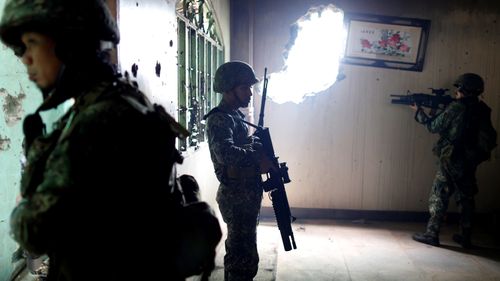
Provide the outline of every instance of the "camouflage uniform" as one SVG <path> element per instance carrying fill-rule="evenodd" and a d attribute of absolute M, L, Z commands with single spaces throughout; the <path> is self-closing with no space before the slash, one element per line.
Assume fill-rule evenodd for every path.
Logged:
<path fill-rule="evenodd" d="M 19 55 L 23 55 L 24 47 L 20 40 L 22 33 L 33 31 L 53 37 L 57 47 L 56 55 L 64 64 L 53 87 L 44 93 L 44 101 L 35 114 L 25 119 L 23 127 L 27 138 L 27 163 L 22 176 L 21 191 L 23 198 L 13 211 L 10 220 L 12 236 L 24 249 L 36 254 L 48 254 L 50 263 L 48 280 L 154 280 L 159 279 L 182 280 L 174 267 L 176 242 L 170 242 L 167 237 L 175 241 L 177 232 L 168 227 L 175 224 L 176 212 L 180 204 L 172 196 L 173 166 L 177 158 L 175 142 L 177 123 L 171 121 L 168 126 L 159 127 L 160 122 L 149 113 L 153 109 L 157 112 L 160 108 L 151 106 L 144 95 L 127 83 L 118 79 L 112 67 L 106 63 L 96 47 L 101 40 L 117 44 L 119 40 L 118 30 L 103 2 L 98 0 L 8 0 L 6 4 L 0 25 L 1 40 Z M 51 134 L 44 134 L 38 112 L 50 109 L 71 98 L 76 101 Z"/>
<path fill-rule="evenodd" d="M 225 280 L 252 280 L 257 273 L 259 259 L 256 242 L 256 232 L 263 191 L 260 185 L 259 162 L 259 154 L 255 147 L 252 137 L 248 136 L 248 127 L 241 120 L 245 116 L 238 110 L 231 110 L 222 99 L 218 107 L 214 108 L 207 116 L 207 134 L 211 157 L 220 184 L 217 194 L 217 201 L 223 218 L 227 226 L 228 231 L 225 243 L 226 249 L 226 254 L 224 258 L 225 274 Z"/>
<path fill-rule="evenodd" d="M 438 164 L 438 169 L 432 187 L 429 200 L 429 206 L 430 218 L 427 225 L 427 234 L 438 237 L 442 220 L 447 210 L 450 197 L 454 194 L 457 204 L 461 210 L 461 216 L 460 225 L 462 229 L 470 229 L 472 225 L 472 218 L 474 211 L 474 197 L 478 190 L 476 182 L 475 174 L 478 164 L 468 160 L 466 156 L 464 143 L 467 132 L 466 125 L 469 117 L 467 108 L 475 106 L 478 102 L 478 97 L 466 97 L 453 102 L 441 113 L 431 120 L 423 111 L 418 110 L 416 116 L 417 121 L 425 125 L 431 133 L 439 133 L 440 137 L 433 150 L 439 159 Z"/>
<path fill-rule="evenodd" d="M 76 102 L 67 115 L 61 119 L 59 128 L 49 135 L 36 138 L 29 150 L 27 166 L 22 178 L 22 192 L 25 197 L 14 210 L 11 217 L 12 236 L 21 246 L 33 253 L 48 253 L 50 262 L 49 280 L 147 280 L 147 275 L 154 279 L 164 274 L 172 274 L 173 270 L 169 268 L 169 249 L 168 245 L 143 244 L 142 241 L 164 241 L 168 234 L 161 222 L 166 222 L 173 208 L 169 186 L 170 173 L 173 163 L 173 138 L 162 137 L 163 133 L 153 132 L 146 117 L 121 97 L 127 95 L 139 97 L 135 89 L 117 81 L 103 81 L 76 97 Z M 133 267 L 122 267 L 128 262 L 125 257 L 135 258 Z"/>

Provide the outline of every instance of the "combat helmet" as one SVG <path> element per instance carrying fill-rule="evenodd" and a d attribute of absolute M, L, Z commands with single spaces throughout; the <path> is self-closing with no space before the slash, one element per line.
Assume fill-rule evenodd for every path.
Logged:
<path fill-rule="evenodd" d="M 478 75 L 474 73 L 465 73 L 461 75 L 460 75 L 454 83 L 453 85 L 466 96 L 479 96 L 484 90 L 484 82 L 482 78 Z"/>
<path fill-rule="evenodd" d="M 119 42 L 119 32 L 116 23 L 107 8 L 103 0 L 7 0 L 5 4 L 2 17 L 0 21 L 0 38 L 4 43 L 15 51 L 17 55 L 21 55 L 23 50 L 23 45 L 20 38 L 23 32 L 28 31 L 47 33 L 53 36 L 59 36 L 64 39 L 68 36 L 78 37 L 82 40 L 88 40 L 96 42 L 107 41 L 116 44 Z"/>
<path fill-rule="evenodd" d="M 226 92 L 232 89 L 237 86 L 242 85 L 253 85 L 259 81 L 255 75 L 254 71 L 251 66 L 244 62 L 238 61 L 232 61 L 223 64 L 216 70 L 214 81 L 213 88 L 215 92 L 222 93 Z"/>

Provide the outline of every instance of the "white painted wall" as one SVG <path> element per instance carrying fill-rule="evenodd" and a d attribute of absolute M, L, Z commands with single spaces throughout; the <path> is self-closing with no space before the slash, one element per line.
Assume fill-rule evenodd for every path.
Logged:
<path fill-rule="evenodd" d="M 289 27 L 313 5 L 333 3 L 348 12 L 353 12 L 427 19 L 431 20 L 430 34 L 423 72 L 417 72 L 349 65 L 342 66 L 347 77 L 319 95 L 309 98 L 300 105 L 290 103 L 279 105 L 269 101 L 266 106 L 266 123 L 271 129 L 275 149 L 281 160 L 288 162 L 291 183 L 286 186 L 291 207 L 338 209 L 408 211 L 426 211 L 428 197 L 436 168 L 431 150 L 436 138 L 413 120 L 413 112 L 407 107 L 390 104 L 389 94 L 404 94 L 407 90 L 429 93 L 428 87 L 452 89 L 453 80 L 462 72 L 476 72 L 483 76 L 486 82 L 485 100 L 493 110 L 492 116 L 495 128 L 500 132 L 500 56 L 498 49 L 500 42 L 500 3 L 496 1 L 385 1 L 353 0 L 323 1 L 277 0 L 273 1 L 257 0 L 255 4 L 253 35 L 253 65 L 259 75 L 263 75 L 264 66 L 271 72 L 279 71 L 283 63 L 282 52 L 289 39 Z M 481 165 L 477 174 L 480 192 L 477 197 L 477 209 L 481 212 L 499 211 L 498 202 L 500 190 L 500 149 L 496 148 L 492 161 Z M 260 104 L 260 98 L 256 97 L 256 104 Z"/>
<path fill-rule="evenodd" d="M 135 63 L 138 67 L 137 77 L 131 77 L 138 82 L 140 88 L 154 102 L 163 105 L 171 115 L 177 117 L 178 94 L 177 87 L 177 23 L 175 11 L 175 0 L 120 0 L 118 4 L 118 19 L 121 36 L 118 52 L 118 59 L 120 68 L 123 74 L 126 70 L 132 75 L 131 67 Z M 214 209 L 218 210 L 215 200 L 215 195 L 218 184 L 213 171 L 213 166 L 210 159 L 207 145 L 203 143 L 197 151 L 189 151 L 184 154 L 185 159 L 183 164 L 178 166 L 178 174 L 191 174 L 197 179 L 200 185 L 203 199 L 210 203 Z M 209 3 L 215 10 L 215 14 L 218 19 L 219 26 L 217 28 L 222 37 L 225 48 L 226 57 L 229 53 L 229 0 L 214 0 Z M 161 74 L 158 78 L 155 73 L 155 66 L 158 61 L 161 65 Z"/>
<path fill-rule="evenodd" d="M 119 1 L 118 21 L 121 35 L 121 40 L 118 48 L 119 68 L 123 74 L 127 71 L 138 84 L 140 89 L 155 103 L 162 104 L 172 116 L 176 116 L 177 102 L 177 68 L 176 64 L 177 46 L 177 24 L 175 14 L 175 1 L 153 0 L 144 0 L 142 1 Z M 137 77 L 133 77 L 131 69 L 134 64 L 138 66 Z M 160 77 L 156 76 L 155 69 L 157 62 L 161 65 Z"/>

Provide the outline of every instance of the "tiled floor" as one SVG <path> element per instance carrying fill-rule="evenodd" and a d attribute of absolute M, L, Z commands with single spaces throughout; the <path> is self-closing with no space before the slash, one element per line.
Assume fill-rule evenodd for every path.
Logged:
<path fill-rule="evenodd" d="M 423 230 L 425 223 L 404 223 L 369 221 L 344 221 L 322 220 L 296 221 L 293 226 L 298 249 L 288 252 L 284 251 L 278 229 L 271 220 L 260 223 L 258 230 L 258 241 L 261 260 L 258 274 L 255 280 L 264 281 L 272 280 L 287 281 L 317 281 L 328 280 L 351 281 L 380 281 L 384 280 L 437 281 L 500 281 L 500 247 L 498 239 L 484 231 L 477 232 L 473 240 L 477 247 L 470 250 L 464 250 L 451 240 L 451 236 L 457 230 L 455 225 L 444 226 L 441 237 L 441 247 L 434 247 L 415 242 L 410 238 L 414 232 Z M 210 280 L 223 280 L 223 266 L 222 258 L 224 254 L 223 243 L 221 243 L 217 257 L 215 270 Z"/>

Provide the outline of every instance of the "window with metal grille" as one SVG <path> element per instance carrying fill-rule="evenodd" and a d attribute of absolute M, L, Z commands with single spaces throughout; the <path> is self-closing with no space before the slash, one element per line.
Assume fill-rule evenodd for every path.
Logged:
<path fill-rule="evenodd" d="M 205 130 L 202 118 L 211 108 L 215 107 L 220 99 L 220 94 L 214 92 L 212 85 L 216 69 L 224 62 L 224 50 L 215 27 L 216 22 L 211 9 L 207 2 L 203 0 L 182 0 L 177 3 L 178 43 L 178 121 L 190 131 L 191 135 L 187 139 L 179 141 L 179 150 L 184 151 L 191 149 L 197 149 L 200 142 L 205 141 Z"/>

